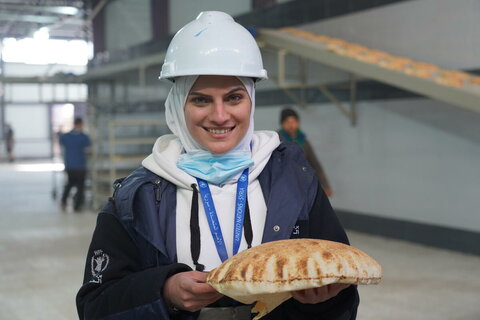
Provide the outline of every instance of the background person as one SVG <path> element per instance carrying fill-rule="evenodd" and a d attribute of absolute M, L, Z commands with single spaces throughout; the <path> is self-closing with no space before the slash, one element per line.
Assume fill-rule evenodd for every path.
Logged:
<path fill-rule="evenodd" d="M 5 129 L 5 143 L 7 154 L 7 158 L 9 162 L 13 162 L 14 160 L 14 155 L 13 151 L 14 147 L 14 131 L 10 124 L 6 124 Z"/>
<path fill-rule="evenodd" d="M 60 135 L 60 144 L 63 148 L 65 169 L 68 178 L 64 188 L 61 200 L 61 206 L 62 210 L 66 210 L 68 198 L 72 187 L 76 187 L 76 192 L 73 198 L 73 207 L 76 212 L 80 211 L 84 203 L 84 198 L 85 182 L 87 171 L 87 156 L 91 142 L 89 136 L 83 132 L 83 120 L 77 117 L 74 121 L 74 128 L 70 132 Z"/>
<path fill-rule="evenodd" d="M 281 143 L 275 131 L 254 131 L 255 82 L 266 78 L 259 49 L 253 37 L 227 14 L 220 12 L 204 12 L 180 30 L 171 41 L 160 78 L 172 80 L 173 84 L 165 103 L 166 121 L 172 133 L 158 138 L 150 155 L 142 162 L 143 166 L 116 183 L 114 195 L 98 215 L 97 224 L 87 256 L 84 283 L 77 296 L 77 307 L 81 319 L 251 319 L 250 306 L 243 306 L 221 295 L 205 282 L 207 273 L 236 253 L 261 243 L 294 237 L 322 238 L 347 243 L 348 239 L 310 167 L 296 143 Z M 359 301 L 356 286 L 333 284 L 325 287 L 293 292 L 293 297 L 267 315 L 264 319 L 354 319 Z"/>
<path fill-rule="evenodd" d="M 301 146 L 305 154 L 306 159 L 314 169 L 317 176 L 323 189 L 329 198 L 334 195 L 329 182 L 321 164 L 316 155 L 304 132 L 300 131 L 300 119 L 298 114 L 294 109 L 286 108 L 281 111 L 280 119 L 281 129 L 278 131 L 281 141 L 292 141 Z"/>

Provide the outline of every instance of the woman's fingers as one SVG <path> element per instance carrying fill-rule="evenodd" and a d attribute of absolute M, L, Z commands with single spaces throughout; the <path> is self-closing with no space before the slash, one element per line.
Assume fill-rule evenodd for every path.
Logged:
<path fill-rule="evenodd" d="M 312 304 L 322 302 L 329 299 L 327 298 L 328 294 L 328 291 L 326 286 L 322 287 L 297 291 L 292 292 L 292 294 L 293 298 L 302 303 L 308 304 Z"/>
<path fill-rule="evenodd" d="M 192 271 L 192 273 L 190 274 L 192 282 L 188 281 L 183 282 L 184 288 L 185 291 L 190 293 L 195 296 L 198 296 L 199 299 L 206 300 L 214 299 L 223 296 L 219 293 L 212 287 L 209 284 L 205 283 L 207 275 L 206 273 L 196 271 Z"/>
<path fill-rule="evenodd" d="M 332 298 L 338 294 L 341 291 L 349 286 L 348 284 L 330 284 L 325 286 L 317 288 L 308 289 L 304 290 L 294 291 L 292 293 L 293 298 L 302 303 L 309 304 L 314 304 L 318 303 L 323 302 Z"/>
<path fill-rule="evenodd" d="M 191 279 L 201 283 L 205 283 L 208 274 L 206 272 L 194 271 L 189 271 L 191 272 L 184 272 L 188 274 Z"/>
<path fill-rule="evenodd" d="M 327 286 L 330 294 L 332 297 L 335 296 L 341 291 L 345 289 L 351 285 L 347 284 L 335 283 L 336 284 L 331 284 Z"/>
<path fill-rule="evenodd" d="M 188 290 L 195 294 L 200 294 L 217 293 L 217 291 L 212 287 L 209 284 L 200 282 L 192 282 L 194 283 L 189 283 L 190 286 Z"/>
<path fill-rule="evenodd" d="M 179 309 L 186 310 L 192 312 L 196 311 L 218 300 L 222 295 L 217 292 L 210 286 L 204 282 L 207 275 L 201 272 L 192 271 L 190 272 L 181 272 L 170 277 L 165 283 L 163 294 L 165 301 L 170 305 L 174 306 Z"/>
<path fill-rule="evenodd" d="M 166 281 L 163 292 L 165 301 L 170 305 L 175 306 L 176 308 L 193 312 L 197 311 L 221 298 L 223 296 L 205 282 L 207 274 L 200 272 L 192 271 L 190 272 L 184 272 L 176 274 L 171 277 Z M 314 304 L 323 302 L 337 295 L 342 290 L 348 287 L 348 284 L 332 284 L 322 287 L 296 291 L 292 292 L 292 297 L 302 303 L 309 304 Z"/>

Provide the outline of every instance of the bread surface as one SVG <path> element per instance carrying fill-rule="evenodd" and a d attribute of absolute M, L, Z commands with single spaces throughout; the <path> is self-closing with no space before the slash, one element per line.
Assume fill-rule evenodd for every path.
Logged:
<path fill-rule="evenodd" d="M 301 290 L 318 287 L 333 283 L 362 284 L 376 284 L 381 280 L 382 272 L 380 264 L 361 250 L 341 243 L 324 240 L 310 239 L 290 239 L 266 243 L 244 251 L 230 258 L 217 268 L 211 271 L 207 278 L 207 282 L 219 292 L 246 304 L 257 302 L 254 311 L 260 312 L 255 319 L 258 319 L 291 297 L 291 291 Z"/>

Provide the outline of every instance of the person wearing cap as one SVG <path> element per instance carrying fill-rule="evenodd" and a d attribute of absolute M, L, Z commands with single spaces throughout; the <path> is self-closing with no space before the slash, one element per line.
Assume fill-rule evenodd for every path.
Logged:
<path fill-rule="evenodd" d="M 165 117 L 172 134 L 159 137 L 150 155 L 143 160 L 142 166 L 127 177 L 116 181 L 114 194 L 100 212 L 87 256 L 83 284 L 77 295 L 77 307 L 80 319 L 251 319 L 250 308 L 221 295 L 205 282 L 208 272 L 236 253 L 265 242 L 291 238 L 319 238 L 348 243 L 348 239 L 316 177 L 297 144 L 289 142 L 281 143 L 277 133 L 272 131 L 254 131 L 255 83 L 267 78 L 258 46 L 249 32 L 224 12 L 202 12 L 196 19 L 185 26 L 174 36 L 168 48 L 160 77 L 172 81 L 172 86 L 165 104 Z M 268 314 L 264 319 L 355 319 L 359 300 L 356 286 L 333 284 L 320 288 L 292 292 L 293 297 Z"/>
<path fill-rule="evenodd" d="M 285 108 L 281 111 L 280 118 L 281 129 L 278 132 L 281 141 L 292 141 L 301 146 L 305 154 L 306 159 L 313 168 L 321 185 L 328 197 L 332 197 L 333 193 L 332 189 L 321 164 L 315 154 L 313 149 L 304 132 L 300 128 L 300 118 L 298 114 L 295 110 L 289 108 Z"/>

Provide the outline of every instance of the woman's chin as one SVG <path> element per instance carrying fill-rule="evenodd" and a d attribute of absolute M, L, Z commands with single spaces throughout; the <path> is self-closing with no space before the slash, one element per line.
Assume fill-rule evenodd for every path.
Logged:
<path fill-rule="evenodd" d="M 206 145 L 207 150 L 214 154 L 222 154 L 227 152 L 233 149 L 234 145 L 233 144 L 217 143 L 211 143 L 213 144 Z"/>

